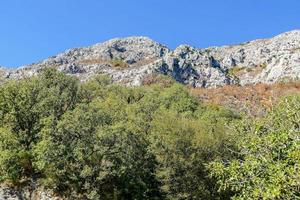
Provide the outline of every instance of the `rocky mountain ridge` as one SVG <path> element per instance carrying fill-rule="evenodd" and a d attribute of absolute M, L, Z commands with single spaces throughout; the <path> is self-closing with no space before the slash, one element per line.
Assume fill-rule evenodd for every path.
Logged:
<path fill-rule="evenodd" d="M 284 80 L 297 79 L 300 77 L 300 30 L 289 31 L 269 39 L 261 39 L 236 45 L 229 46 L 213 47 L 201 49 L 192 47 L 187 45 L 181 45 L 173 50 L 146 37 L 133 37 L 112 39 L 106 42 L 83 48 L 74 48 L 40 62 L 14 69 L 8 69 L 0 68 L 0 76 L 4 79 L 17 79 L 38 74 L 43 69 L 47 67 L 54 67 L 68 74 L 76 76 L 82 80 L 86 80 L 96 74 L 102 73 L 110 75 L 113 81 L 132 86 L 137 86 L 142 84 L 145 78 L 158 74 L 169 75 L 179 82 L 184 84 L 188 84 L 194 87 L 215 88 L 213 87 L 235 84 L 244 85 L 258 83 L 271 83 Z"/>

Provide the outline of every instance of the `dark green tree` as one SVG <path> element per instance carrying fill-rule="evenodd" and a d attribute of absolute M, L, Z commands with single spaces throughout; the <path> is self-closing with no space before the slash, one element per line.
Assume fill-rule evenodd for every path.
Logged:
<path fill-rule="evenodd" d="M 63 113 L 70 109 L 73 109 L 76 103 L 78 83 L 76 79 L 69 77 L 50 68 L 46 70 L 38 77 L 26 78 L 22 80 L 8 82 L 0 86 L 0 119 L 1 137 L 2 139 L 0 147 L 0 152 L 2 156 L 0 162 L 4 163 L 0 173 L 1 179 L 11 179 L 15 182 L 24 177 L 30 177 L 34 172 L 32 164 L 32 147 L 39 139 L 38 135 L 43 127 L 43 119 L 50 116 L 57 121 Z M 9 170 L 16 168 L 11 176 Z M 4 166 L 11 165 L 8 167 Z"/>
<path fill-rule="evenodd" d="M 90 199 L 158 199 L 162 196 L 159 191 L 159 183 L 155 178 L 156 165 L 155 156 L 148 150 L 149 144 L 142 134 L 127 130 L 126 124 L 115 122 L 113 121 L 114 115 L 111 115 L 109 110 L 102 110 L 102 102 L 93 102 L 89 105 L 81 105 L 74 110 L 66 113 L 54 129 L 50 119 L 50 124 L 42 130 L 42 140 L 35 146 L 36 166 L 45 173 L 46 177 L 45 183 L 61 191 L 74 191 Z"/>

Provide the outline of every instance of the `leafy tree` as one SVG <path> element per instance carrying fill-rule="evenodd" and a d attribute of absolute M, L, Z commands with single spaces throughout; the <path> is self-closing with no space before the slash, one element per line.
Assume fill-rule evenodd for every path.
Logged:
<path fill-rule="evenodd" d="M 148 149 L 149 144 L 142 134 L 131 132 L 126 129 L 126 124 L 118 123 L 112 124 L 110 113 L 101 109 L 101 102 L 94 102 L 90 105 L 81 105 L 74 110 L 66 113 L 53 130 L 51 122 L 42 132 L 42 140 L 36 145 L 35 152 L 37 161 L 35 163 L 40 170 L 45 172 L 47 184 L 64 191 L 71 190 L 84 195 L 90 199 L 154 199 L 160 197 L 159 184 L 156 180 L 155 175 L 156 162 L 154 157 Z"/>
<path fill-rule="evenodd" d="M 22 176 L 30 175 L 33 170 L 31 164 L 31 156 L 30 151 L 32 143 L 36 142 L 36 135 L 39 131 L 41 127 L 39 122 L 40 118 L 41 110 L 38 105 L 38 96 L 40 89 L 37 83 L 37 79 L 34 78 L 30 80 L 26 79 L 19 82 L 13 81 L 1 86 L 0 103 L 0 122 L 1 146 L 0 144 L 1 164 L 1 179 L 8 179 L 15 182 L 22 178 Z"/>
<path fill-rule="evenodd" d="M 91 79 L 91 80 L 80 84 L 80 86 L 78 94 L 78 101 L 82 103 L 89 103 L 93 100 L 97 98 L 98 99 L 103 99 L 106 97 L 111 84 L 111 80 L 108 76 L 104 75 L 96 75 L 96 76 Z"/>
<path fill-rule="evenodd" d="M 162 110 L 156 114 L 151 124 L 151 139 L 152 148 L 160 165 L 157 175 L 163 183 L 162 189 L 167 195 L 167 199 L 216 199 L 221 195 L 216 192 L 215 180 L 209 177 L 209 172 L 205 165 L 210 161 L 217 156 L 217 152 L 220 152 L 220 148 L 222 147 L 222 143 L 225 139 L 224 125 L 210 124 L 209 122 L 196 118 L 187 117 L 184 114 L 166 110 Z M 210 132 L 211 127 L 214 127 L 216 131 L 214 133 Z M 217 131 L 217 127 L 221 129 Z"/>
<path fill-rule="evenodd" d="M 2 143 L 0 150 L 1 155 L 3 155 L 2 160 L 3 164 L 0 174 L 7 174 L 0 179 L 13 179 L 14 182 L 25 176 L 30 176 L 34 173 L 34 169 L 32 165 L 32 155 L 31 151 L 34 144 L 39 140 L 38 135 L 43 127 L 43 119 L 46 117 L 51 116 L 57 120 L 66 111 L 73 108 L 76 104 L 77 84 L 78 82 L 73 78 L 67 76 L 52 69 L 48 69 L 43 72 L 41 76 L 29 78 L 17 81 L 13 81 L 6 83 L 0 87 L 1 92 L 0 97 L 0 124 Z M 13 169 L 18 168 L 13 173 L 8 171 L 12 168 Z M 6 145 L 8 141 L 11 145 Z M 10 167 L 5 167 L 6 165 L 10 165 Z"/>
<path fill-rule="evenodd" d="M 43 73 L 39 76 L 38 83 L 41 88 L 40 92 L 38 94 L 38 98 L 39 106 L 44 109 L 43 115 L 47 117 L 51 115 L 56 119 L 58 119 L 67 111 L 75 108 L 76 103 L 79 101 L 78 98 L 79 82 L 76 78 L 69 76 L 57 71 L 52 68 L 50 68 L 43 71 Z"/>
<path fill-rule="evenodd" d="M 175 110 L 179 112 L 194 112 L 197 108 L 199 104 L 199 102 L 194 97 L 190 95 L 184 86 L 178 84 L 174 84 L 171 86 L 163 90 L 160 95 L 161 100 L 161 104 L 166 108 L 171 110 Z"/>
<path fill-rule="evenodd" d="M 24 170 L 29 166 L 25 166 L 28 164 L 26 160 L 27 156 L 25 150 L 21 148 L 21 146 L 17 136 L 12 133 L 9 128 L 5 128 L 3 127 L 1 128 L 0 129 L 0 181 L 8 180 L 13 182 L 14 183 L 21 179 L 22 174 L 24 174 Z"/>
<path fill-rule="evenodd" d="M 299 114 L 300 110 L 300 96 L 293 97 L 285 98 L 272 112 L 262 119 L 251 121 L 247 120 L 237 128 L 239 137 L 236 138 L 235 148 L 232 150 L 234 158 L 229 160 L 221 159 L 210 164 L 210 167 L 213 169 L 212 174 L 219 179 L 220 190 L 224 190 L 229 189 L 236 193 L 233 199 L 300 199 L 300 192 L 299 188 L 300 184 L 300 149 L 299 136 L 300 118 Z"/>

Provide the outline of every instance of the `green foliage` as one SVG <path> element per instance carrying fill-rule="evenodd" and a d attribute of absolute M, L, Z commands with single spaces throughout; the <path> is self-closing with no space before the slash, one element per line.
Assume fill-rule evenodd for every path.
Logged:
<path fill-rule="evenodd" d="M 246 121 L 240 125 L 233 151 L 233 158 L 228 160 L 222 159 L 211 163 L 210 166 L 213 169 L 212 174 L 219 179 L 220 190 L 224 190 L 229 189 L 236 193 L 234 199 L 300 199 L 300 192 L 299 188 L 300 184 L 300 149 L 299 136 L 300 118 L 299 114 L 300 110 L 300 96 L 293 96 L 295 97 L 284 98 L 274 110 L 263 119 L 255 120 L 252 122 Z"/>
<path fill-rule="evenodd" d="M 46 113 L 46 116 L 52 115 L 55 119 L 59 119 L 64 112 L 75 107 L 77 100 L 79 83 L 77 79 L 73 77 L 64 75 L 63 73 L 59 73 L 54 69 L 50 68 L 50 69 L 44 71 L 40 77 L 38 81 L 41 88 L 41 91 L 37 94 L 39 94 L 39 103 L 41 107 L 43 107 Z"/>
<path fill-rule="evenodd" d="M 235 77 L 239 75 L 238 74 L 246 69 L 246 67 L 241 67 L 237 66 L 237 67 L 230 68 L 228 71 L 228 75 Z"/>
<path fill-rule="evenodd" d="M 42 140 L 36 145 L 35 150 L 36 165 L 38 169 L 45 172 L 46 177 L 46 183 L 52 185 L 60 191 L 67 189 L 91 196 L 91 199 L 111 199 L 115 198 L 120 199 L 141 199 L 159 197 L 159 185 L 155 179 L 154 174 L 156 163 L 154 156 L 147 149 L 148 143 L 142 134 L 132 132 L 126 129 L 126 124 L 118 123 L 113 124 L 113 118 L 107 110 L 102 110 L 102 102 L 95 102 L 90 105 L 80 105 L 74 110 L 66 113 L 53 131 L 51 123 L 42 130 Z"/>
<path fill-rule="evenodd" d="M 112 67 L 121 68 L 128 68 L 129 67 L 128 63 L 127 63 L 121 59 L 114 59 L 109 62 L 109 63 Z"/>
<path fill-rule="evenodd" d="M 90 81 L 83 83 L 81 83 L 79 88 L 78 95 L 78 101 L 82 103 L 90 103 L 94 98 L 102 99 L 106 96 L 108 91 L 108 87 L 111 83 L 111 81 L 109 77 L 105 75 L 98 75 L 94 77 Z"/>
<path fill-rule="evenodd" d="M 18 181 L 21 177 L 23 172 L 22 163 L 22 152 L 25 152 L 20 148 L 18 148 L 20 145 L 15 135 L 12 134 L 9 129 L 2 127 L 4 128 L 0 128 L 0 153 L 1 151 L 0 158 L 0 181 L 7 180 L 14 182 L 14 183 Z"/>
<path fill-rule="evenodd" d="M 205 169 L 203 165 L 206 160 L 205 157 L 206 151 L 202 149 L 205 145 L 214 146 L 208 141 L 212 138 L 201 131 L 202 125 L 200 122 L 192 119 L 187 119 L 180 114 L 173 111 L 162 111 L 153 118 L 151 134 L 153 150 L 157 156 L 158 162 L 161 164 L 157 175 L 163 183 L 163 187 L 162 188 L 167 195 L 168 199 L 197 199 L 201 198 L 206 199 L 209 197 L 209 191 L 204 183 L 206 178 L 205 175 Z"/>
<path fill-rule="evenodd" d="M 63 113 L 69 109 L 73 108 L 76 102 L 77 82 L 74 78 L 68 77 L 52 69 L 48 69 L 40 77 L 36 78 L 35 77 L 18 81 L 13 81 L 6 83 L 0 87 L 0 130 L 1 138 L 3 139 L 0 147 L 2 168 L 0 175 L 1 175 L 0 179 L 12 179 L 12 181 L 16 181 L 25 176 L 31 175 L 35 172 L 32 166 L 32 148 L 39 140 L 38 136 L 43 126 L 43 118 L 51 116 L 57 121 Z M 7 171 L 11 170 L 11 174 Z M 9 165 L 9 167 L 4 166 Z"/>
<path fill-rule="evenodd" d="M 283 99 L 273 111 L 263 118 L 257 119 L 242 118 L 230 110 L 217 106 L 203 104 L 190 94 L 184 86 L 172 82 L 165 84 L 156 83 L 136 88 L 130 88 L 112 84 L 107 76 L 100 75 L 89 81 L 80 83 L 76 78 L 65 75 L 52 69 L 47 69 L 39 76 L 17 81 L 10 81 L 0 85 L 0 181 L 17 183 L 26 178 L 37 177 L 39 183 L 73 199 L 173 199 L 177 200 L 190 199 L 299 199 L 300 149 L 299 137 L 300 119 L 300 97 L 296 96 Z"/>

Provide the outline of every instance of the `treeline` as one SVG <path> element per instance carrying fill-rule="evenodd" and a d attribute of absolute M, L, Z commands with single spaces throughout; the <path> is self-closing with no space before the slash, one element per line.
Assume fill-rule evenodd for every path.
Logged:
<path fill-rule="evenodd" d="M 93 80 L 81 83 L 75 78 L 48 68 L 40 76 L 5 83 L 0 86 L 0 182 L 17 185 L 27 180 L 33 180 L 71 199 L 159 199 L 291 199 L 300 199 L 300 100 L 298 96 L 286 98 L 267 116 L 257 120 L 241 116 L 228 109 L 199 102 L 195 97 L 191 96 L 185 87 L 169 80 L 138 88 L 129 88 L 113 84 L 106 76 L 97 76 Z"/>

